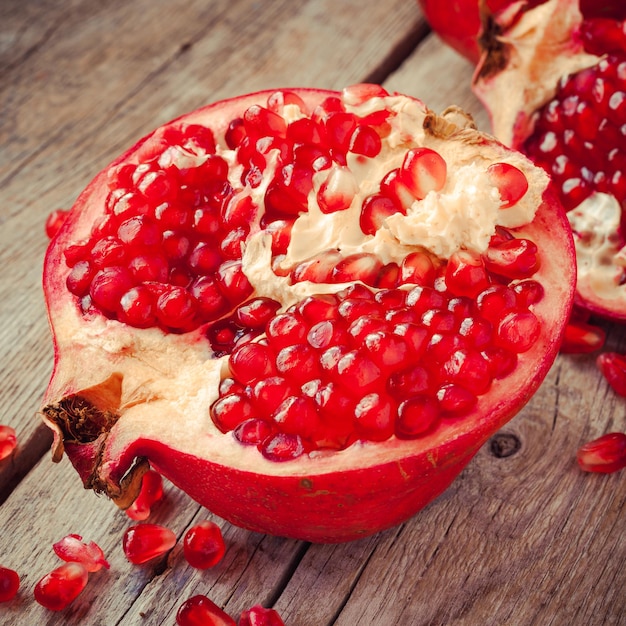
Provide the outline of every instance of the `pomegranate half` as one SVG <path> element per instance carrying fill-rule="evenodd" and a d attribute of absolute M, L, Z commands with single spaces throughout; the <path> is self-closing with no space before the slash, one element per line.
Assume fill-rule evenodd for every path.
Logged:
<path fill-rule="evenodd" d="M 551 175 L 572 225 L 578 260 L 577 304 L 593 313 L 620 321 L 626 321 L 626 239 L 624 211 L 626 204 L 626 161 L 623 148 L 626 137 L 626 4 L 621 0 L 460 0 L 439 3 L 419 0 L 426 16 L 445 41 L 477 64 L 473 79 L 473 89 L 491 115 L 493 132 L 505 144 L 522 151 Z M 445 23 L 445 12 L 456 11 L 461 17 L 452 26 Z"/>
<path fill-rule="evenodd" d="M 136 498 L 143 473 L 151 466 L 219 516 L 251 530 L 320 542 L 356 539 L 404 521 L 445 490 L 486 440 L 526 403 L 543 379 L 555 357 L 573 299 L 574 253 L 566 218 L 543 170 L 475 128 L 470 118 L 454 107 L 437 116 L 418 100 L 371 85 L 354 85 L 338 93 L 307 88 L 262 92 L 212 104 L 158 128 L 102 171 L 80 196 L 50 245 L 45 262 L 44 287 L 56 352 L 55 368 L 44 400 L 43 417 L 54 432 L 53 460 L 66 452 L 86 487 L 106 494 L 124 509 Z"/>

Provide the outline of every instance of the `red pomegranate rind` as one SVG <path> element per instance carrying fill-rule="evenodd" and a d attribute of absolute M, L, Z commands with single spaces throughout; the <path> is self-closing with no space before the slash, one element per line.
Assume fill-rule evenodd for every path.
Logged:
<path fill-rule="evenodd" d="M 86 486 L 105 493 L 126 508 L 137 494 L 147 463 L 221 517 L 253 530 L 317 541 L 334 542 L 357 538 L 402 522 L 442 492 L 492 433 L 513 416 L 537 389 L 556 355 L 572 301 L 573 247 L 566 219 L 550 187 L 545 190 L 532 223 L 498 230 L 491 240 L 493 246 L 526 239 L 536 244 L 540 261 L 514 279 L 506 276 L 500 255 L 490 261 L 498 273 L 486 268 L 479 254 L 457 254 L 453 271 L 433 252 L 386 264 L 379 283 L 371 271 L 373 253 L 349 257 L 350 272 L 363 278 L 359 283 L 292 282 L 285 292 L 278 288 L 294 278 L 274 262 L 272 274 L 254 275 L 256 261 L 265 263 L 274 254 L 292 254 L 292 248 L 276 250 L 277 239 L 244 238 L 243 260 L 229 259 L 227 299 L 210 314 L 216 321 L 194 322 L 167 332 L 160 320 L 145 327 L 121 322 L 105 306 L 104 314 L 65 289 L 71 263 L 83 253 L 75 243 L 88 239 L 107 202 L 111 170 L 122 181 L 128 174 L 127 165 L 163 152 L 163 142 L 181 123 L 211 127 L 217 143 L 231 125 L 227 141 L 236 142 L 232 119 L 244 118 L 251 106 L 266 103 L 272 92 L 262 92 L 202 108 L 147 137 L 98 176 L 80 197 L 47 254 L 44 281 L 50 321 L 55 337 L 56 365 L 45 400 L 45 419 L 55 432 L 54 459 L 66 451 Z M 442 119 L 428 112 L 423 126 L 451 167 L 454 150 L 479 149 L 497 163 L 512 159 L 523 169 L 531 165 L 471 128 L 455 110 Z M 450 377 L 438 395 L 418 367 L 394 371 L 408 356 L 443 354 L 447 349 L 454 353 L 443 373 Z M 294 179 L 286 171 L 280 195 L 274 188 L 265 203 L 289 222 L 292 242 L 301 216 L 284 213 L 302 204 L 303 190 L 288 187 Z M 508 294 L 482 304 L 486 321 L 463 324 L 465 336 L 449 335 L 475 307 L 471 302 L 481 289 L 500 283 Z M 315 119 L 341 101 L 340 93 L 292 89 Z M 373 433 L 388 407 L 410 399 L 416 392 L 428 399 L 404 404 L 402 428 Z M 327 156 L 317 162 L 324 177 L 328 162 L 354 164 L 337 128 Z M 417 171 L 398 160 L 397 184 L 380 184 L 396 202 L 407 202 L 405 181 Z M 265 183 L 256 174 L 267 154 L 262 141 L 261 153 L 250 152 L 245 184 L 252 190 Z M 447 409 L 430 424 L 416 418 L 416 405 L 431 408 L 441 402 Z M 518 318 L 534 341 L 524 343 L 519 354 L 509 352 L 510 345 L 521 342 L 512 320 Z M 260 399 L 278 409 L 272 423 L 249 408 Z M 475 403 L 449 385 L 456 379 L 462 387 L 480 382 Z M 376 311 L 386 311 L 396 330 L 392 337 L 375 323 Z M 389 112 L 374 118 L 386 143 L 390 128 Z M 497 330 L 481 357 L 477 348 L 490 324 Z M 286 327 L 301 338 L 300 349 L 281 341 Z M 383 219 L 385 226 L 411 216 L 404 207 Z M 294 367 L 294 359 L 313 368 L 319 378 L 299 379 L 303 367 Z M 284 379 L 297 396 L 283 397 L 275 380 Z M 361 103 L 368 96 L 356 88 L 345 96 Z M 262 380 L 257 383 L 249 359 L 261 364 Z M 341 423 L 351 410 L 363 423 Z M 500 319 L 495 308 L 517 303 Z M 89 416 L 78 430 L 73 423 L 76 415 Z M 323 429 L 328 414 L 336 417 L 331 430 Z M 388 381 L 390 391 L 381 394 L 378 380 Z M 318 360 L 310 360 L 311 349 L 324 351 Z M 450 310 L 429 311 L 435 301 Z M 480 364 L 480 379 L 468 364 Z M 279 136 L 273 149 L 286 150 Z M 309 411 L 317 396 L 319 414 Z M 505 219 L 511 208 L 496 209 Z M 278 286 L 271 296 L 265 283 Z M 258 214 L 253 229 L 264 223 Z M 419 289 L 413 281 L 429 283 Z M 258 123 L 257 113 L 247 123 Z M 351 349 L 344 341 L 357 341 Z"/>

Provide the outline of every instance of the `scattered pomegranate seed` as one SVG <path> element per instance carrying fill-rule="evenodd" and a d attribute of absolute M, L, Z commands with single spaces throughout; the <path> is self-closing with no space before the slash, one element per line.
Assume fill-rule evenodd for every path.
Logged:
<path fill-rule="evenodd" d="M 197 595 L 190 598 L 183 603 L 178 610 L 176 617 L 176 622 L 178 626 L 237 626 L 235 621 L 226 613 L 206 596 L 201 595 Z"/>
<path fill-rule="evenodd" d="M 570 321 L 566 327 L 560 351 L 567 354 L 584 354 L 593 352 L 599 350 L 604 346 L 606 338 L 606 334 L 604 330 L 598 326 L 580 321 Z"/>
<path fill-rule="evenodd" d="M 577 461 L 579 465 L 584 471 L 600 473 L 613 473 L 626 467 L 626 433 L 614 432 L 604 435 L 581 446 L 577 452 Z"/>
<path fill-rule="evenodd" d="M 142 564 L 162 555 L 174 547 L 176 540 L 176 535 L 169 529 L 160 525 L 147 523 L 129 527 L 125 532 L 123 538 L 123 549 L 127 559 L 134 564 Z"/>
<path fill-rule="evenodd" d="M 238 626 L 285 626 L 283 621 L 279 614 L 276 610 L 265 608 L 260 605 L 256 605 L 242 612 L 239 619 Z"/>
<path fill-rule="evenodd" d="M 94 541 L 87 543 L 83 542 L 81 536 L 76 534 L 70 534 L 53 544 L 53 550 L 63 561 L 80 563 L 90 572 L 96 572 L 102 568 L 109 569 L 110 566 L 104 555 L 102 550 Z"/>
<path fill-rule="evenodd" d="M 150 468 L 143 476 L 140 492 L 136 499 L 126 511 L 126 514 L 132 519 L 138 521 L 142 521 L 146 519 L 150 516 L 152 506 L 162 499 L 163 495 L 163 485 L 161 475 Z"/>
<path fill-rule="evenodd" d="M 11 569 L 0 566 L 0 603 L 7 602 L 13 599 L 17 595 L 20 584 L 20 578 L 17 572 Z"/>
<path fill-rule="evenodd" d="M 39 604 L 52 611 L 61 611 L 68 607 L 80 594 L 84 589 L 88 581 L 88 572 L 85 566 L 80 563 L 70 562 L 62 565 L 47 574 L 38 581 L 34 589 L 34 597 Z"/>
<path fill-rule="evenodd" d="M 199 569 L 207 569 L 213 567 L 219 563 L 225 554 L 225 545 L 220 527 L 212 521 L 205 520 L 191 527 L 185 535 L 183 545 L 184 555 L 188 563 L 193 567 Z"/>
<path fill-rule="evenodd" d="M 6 425 L 0 425 L 0 461 L 10 456 L 17 446 L 17 438 L 15 429 Z"/>
<path fill-rule="evenodd" d="M 622 396 L 626 396 L 626 356 L 613 352 L 605 352 L 597 357 L 596 363 L 602 373 L 610 385 L 616 393 Z"/>

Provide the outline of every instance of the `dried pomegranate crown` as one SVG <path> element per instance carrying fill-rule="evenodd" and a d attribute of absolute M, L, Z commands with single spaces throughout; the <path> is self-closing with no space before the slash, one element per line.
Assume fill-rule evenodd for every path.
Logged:
<path fill-rule="evenodd" d="M 571 302 L 573 249 L 563 213 L 549 189 L 547 176 L 526 159 L 477 131 L 469 118 L 455 107 L 438 117 L 417 100 L 370 85 L 356 85 L 339 92 L 287 90 L 249 95 L 207 107 L 159 128 L 99 175 L 81 196 L 51 245 L 46 261 L 45 288 L 58 359 L 46 398 L 45 419 L 55 431 L 55 459 L 66 450 L 86 485 L 105 492 L 126 507 L 133 498 L 146 460 L 218 514 L 250 528 L 319 540 L 351 538 L 399 522 L 444 489 L 490 433 L 513 415 L 536 389 L 554 357 Z"/>

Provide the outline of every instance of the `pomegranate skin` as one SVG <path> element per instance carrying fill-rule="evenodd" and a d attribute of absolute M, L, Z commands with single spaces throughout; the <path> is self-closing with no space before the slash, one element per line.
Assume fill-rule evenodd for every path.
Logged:
<path fill-rule="evenodd" d="M 534 310 L 541 323 L 541 333 L 532 348 L 520 355 L 516 370 L 502 383 L 480 397 L 471 412 L 462 419 L 444 418 L 434 431 L 416 440 L 393 438 L 380 442 L 357 442 L 340 451 L 318 451 L 281 464 L 262 457 L 254 446 L 243 446 L 229 433 L 221 433 L 209 419 L 209 389 L 219 385 L 220 372 L 210 365 L 215 360 L 202 328 L 180 333 L 132 328 L 90 312 L 84 313 L 64 285 L 69 271 L 62 253 L 71 243 L 86 237 L 99 216 L 107 194 L 107 170 L 155 150 L 160 137 L 156 133 L 143 139 L 97 176 L 79 198 L 47 252 L 44 271 L 44 289 L 55 346 L 55 367 L 43 403 L 44 420 L 54 431 L 53 460 L 67 454 L 85 486 L 107 495 L 122 508 L 127 508 L 138 494 L 142 475 L 150 466 L 220 517 L 251 530 L 316 542 L 343 542 L 367 536 L 405 521 L 442 493 L 488 439 L 523 407 L 544 379 L 556 355 L 572 303 L 574 278 L 573 245 L 565 214 L 549 187 L 533 221 L 522 229 L 546 254 L 535 278 L 544 286 L 545 294 Z M 267 101 L 269 91 L 213 104 L 181 118 L 188 123 L 204 123 L 224 131 L 229 121 L 252 104 Z M 325 98 L 339 96 L 335 92 L 302 89 L 295 92 L 312 108 Z"/>

